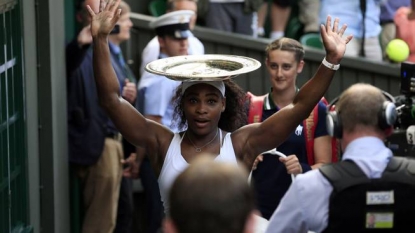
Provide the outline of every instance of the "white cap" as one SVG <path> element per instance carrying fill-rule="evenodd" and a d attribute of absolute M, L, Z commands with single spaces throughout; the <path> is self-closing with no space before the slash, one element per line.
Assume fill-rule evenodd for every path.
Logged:
<path fill-rule="evenodd" d="M 177 11 L 174 11 L 163 15 L 157 18 L 150 22 L 150 27 L 155 29 L 157 36 L 163 36 L 168 35 L 179 39 L 183 39 L 188 38 L 190 34 L 189 27 L 189 23 L 191 18 L 194 14 L 194 12 L 189 10 L 181 10 Z"/>

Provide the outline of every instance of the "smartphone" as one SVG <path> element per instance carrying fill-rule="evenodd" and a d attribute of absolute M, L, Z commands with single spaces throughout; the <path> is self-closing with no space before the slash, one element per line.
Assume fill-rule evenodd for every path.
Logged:
<path fill-rule="evenodd" d="M 110 33 L 111 34 L 118 34 L 120 31 L 120 26 L 117 24 L 116 24 L 113 29 Z"/>

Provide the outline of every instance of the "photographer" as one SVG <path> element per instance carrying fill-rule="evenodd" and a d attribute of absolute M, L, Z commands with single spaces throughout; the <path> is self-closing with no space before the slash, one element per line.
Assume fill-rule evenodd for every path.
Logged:
<path fill-rule="evenodd" d="M 384 141 L 392 132 L 397 113 L 391 96 L 368 84 L 355 84 L 342 93 L 340 97 L 335 99 L 329 106 L 336 104 L 336 111 L 328 112 L 327 120 L 329 134 L 340 138 L 341 146 L 344 152 L 341 162 L 324 166 L 317 170 L 313 170 L 304 174 L 299 174 L 288 190 L 270 221 L 267 233 L 278 232 L 306 232 L 310 230 L 316 232 L 365 232 L 369 226 L 375 228 L 387 228 L 393 232 L 408 232 L 407 227 L 412 223 L 410 219 L 415 211 L 415 201 L 413 197 L 415 193 L 415 180 L 414 171 L 415 161 L 410 159 L 393 157 L 392 151 L 384 145 Z"/>

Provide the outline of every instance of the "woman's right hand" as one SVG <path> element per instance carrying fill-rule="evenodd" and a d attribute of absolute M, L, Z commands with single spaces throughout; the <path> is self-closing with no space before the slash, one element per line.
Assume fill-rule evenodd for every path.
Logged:
<path fill-rule="evenodd" d="M 91 24 L 91 33 L 92 37 L 103 36 L 108 36 L 118 21 L 120 17 L 121 13 L 121 9 L 117 9 L 121 0 L 110 0 L 108 3 L 104 0 L 100 0 L 99 11 L 97 15 L 88 4 L 87 7 L 89 13 L 92 19 Z"/>
<path fill-rule="evenodd" d="M 326 24 L 321 26 L 321 34 L 323 42 L 326 52 L 326 60 L 333 64 L 339 64 L 344 55 L 346 48 L 346 44 L 354 37 L 351 35 L 343 37 L 343 35 L 347 27 L 348 26 L 344 24 L 339 30 L 339 20 L 337 17 L 334 22 L 332 27 L 332 22 L 331 16 L 327 16 Z"/>

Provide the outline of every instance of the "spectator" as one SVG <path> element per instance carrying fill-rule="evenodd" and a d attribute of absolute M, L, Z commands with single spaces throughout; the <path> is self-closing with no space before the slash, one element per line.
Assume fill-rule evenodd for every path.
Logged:
<path fill-rule="evenodd" d="M 326 104 L 321 100 L 310 115 L 317 118 L 314 122 L 311 120 L 315 126 L 305 125 L 306 120 L 300 123 L 297 127 L 283 143 L 278 146 L 278 151 L 286 155 L 288 158 L 279 158 L 275 155 L 269 154 L 259 155 L 256 161 L 257 165 L 255 170 L 252 173 L 252 178 L 256 193 L 258 208 L 264 218 L 269 219 L 277 207 L 281 199 L 291 184 L 291 174 L 295 175 L 307 172 L 312 169 L 316 169 L 323 165 L 331 162 L 331 138 L 328 134 L 326 128 Z M 269 44 L 266 49 L 266 66 L 270 77 L 270 81 L 272 85 L 271 90 L 264 98 L 261 117 L 261 122 L 279 110 L 292 103 L 298 91 L 296 84 L 297 75 L 301 73 L 305 64 L 303 59 L 305 52 L 301 44 L 296 40 L 284 37 L 274 41 Z M 313 143 L 311 151 L 307 154 L 309 145 L 308 140 Z M 310 141 L 307 137 L 307 132 L 313 132 Z M 313 131 L 310 127 L 315 127 Z M 312 159 L 308 158 L 312 155 Z"/>
<path fill-rule="evenodd" d="M 304 34 L 311 33 L 317 33 L 319 30 L 319 23 L 320 1 L 322 0 L 298 0 L 299 14 L 299 18 L 300 22 L 304 25 L 304 29 L 303 30 Z"/>
<path fill-rule="evenodd" d="M 262 152 L 277 147 L 288 136 L 303 119 L 307 117 L 326 91 L 337 68 L 344 54 L 347 44 L 353 37 L 342 38 L 346 26 L 338 28 L 339 20 L 335 19 L 333 28 L 330 16 L 321 31 L 326 50 L 327 56 L 313 78 L 299 90 L 292 104 L 281 110 L 261 123 L 248 125 L 242 128 L 238 128 L 246 117 L 243 98 L 245 94 L 232 80 L 222 81 L 195 81 L 183 82 L 177 91 L 176 108 L 180 118 L 180 129 L 187 128 L 179 133 L 174 133 L 167 128 L 153 121 L 147 119 L 124 101 L 119 101 L 116 91 L 118 87 L 115 74 L 109 65 L 109 51 L 106 47 L 107 43 L 106 37 L 114 25 L 112 18 L 118 18 L 117 9 L 119 0 L 100 7 L 103 11 L 97 15 L 92 10 L 88 10 L 93 20 L 91 31 L 94 40 L 95 66 L 96 83 L 100 91 L 100 99 L 102 104 L 122 131 L 124 136 L 137 146 L 146 146 L 146 153 L 152 156 L 153 166 L 156 172 L 160 171 L 159 179 L 160 193 L 164 201 L 165 212 L 169 213 L 168 193 L 175 178 L 197 157 L 199 152 L 212 154 L 216 161 L 228 161 L 242 166 L 250 170 L 257 155 Z"/>
<path fill-rule="evenodd" d="M 389 212 L 397 215 L 391 218 L 398 225 L 393 225 L 393 229 L 386 229 L 392 232 L 401 232 L 399 220 L 395 217 L 408 216 L 404 222 L 410 221 L 410 212 L 400 213 L 394 203 L 381 210 L 373 205 L 365 198 L 380 190 L 399 190 L 394 182 L 398 181 L 391 173 L 386 176 L 392 178 L 384 182 L 381 177 L 393 155 L 391 150 L 385 146 L 384 140 L 392 133 L 393 125 L 397 115 L 393 99 L 389 94 L 383 93 L 377 88 L 368 84 L 354 84 L 342 93 L 339 98 L 334 99 L 331 105 L 336 104 L 336 111 L 328 112 L 328 130 L 331 135 L 340 138 L 341 146 L 343 152 L 342 161 L 334 164 L 324 166 L 306 173 L 298 175 L 283 198 L 280 204 L 270 220 L 267 233 L 277 232 L 296 233 L 309 231 L 318 232 L 366 232 L 368 214 L 375 212 Z M 403 205 L 409 205 L 402 199 L 401 192 L 405 193 L 409 190 L 402 190 L 395 193 L 395 204 L 401 199 Z M 406 178 L 404 174 L 410 171 L 399 171 L 399 165 L 395 164 L 390 172 L 395 173 L 401 172 L 401 179 Z M 386 184 L 381 188 L 373 189 L 373 180 L 378 180 L 377 184 Z M 332 180 L 328 171 L 335 175 L 337 181 Z M 343 184 L 343 189 L 339 189 L 337 185 Z M 413 192 L 408 195 L 413 200 Z M 389 223 L 388 216 L 384 222 Z M 409 209 L 414 209 L 413 204 Z"/>
<path fill-rule="evenodd" d="M 109 43 L 114 62 L 113 66 L 120 78 L 120 83 L 124 85 L 125 87 L 122 92 L 122 96 L 130 103 L 134 105 L 136 102 L 137 93 L 136 88 L 137 79 L 129 67 L 125 60 L 120 47 L 122 43 L 129 40 L 130 36 L 130 31 L 133 25 L 130 19 L 130 15 L 131 9 L 125 1 L 121 1 L 120 6 L 122 11 L 122 15 L 117 23 L 119 30 L 109 36 Z M 123 176 L 121 180 L 120 188 L 120 192 L 117 211 L 117 219 L 116 226 L 113 233 L 130 233 L 132 228 L 133 214 L 134 210 L 133 195 L 133 186 L 131 178 Z M 123 163 L 128 163 L 128 161 L 135 161 L 136 159 L 135 147 L 123 138 L 122 141 L 124 156 Z M 121 83 L 123 79 L 125 83 Z"/>
<path fill-rule="evenodd" d="M 321 0 L 320 21 L 320 23 L 323 23 L 327 15 L 341 18 L 348 27 L 347 34 L 352 34 L 355 38 L 348 47 L 345 56 L 364 57 L 371 60 L 378 61 L 382 61 L 382 52 L 379 40 L 379 35 L 381 31 L 380 20 L 380 0 L 367 0 L 363 1 L 355 0 L 342 1 L 334 0 Z M 365 4 L 361 5 L 364 1 Z"/>
<path fill-rule="evenodd" d="M 68 101 L 69 160 L 81 180 L 83 197 L 84 213 L 82 232 L 129 232 L 132 221 L 132 199 L 131 180 L 122 177 L 122 167 L 121 160 L 125 158 L 121 137 L 118 130 L 99 105 L 92 66 L 92 37 L 90 33 L 90 24 L 91 20 L 85 6 L 89 5 L 98 11 L 97 1 L 87 0 L 80 2 L 80 12 L 76 17 L 82 22 L 84 27 L 73 41 L 67 47 Z M 129 18 L 130 8 L 125 2 L 121 2 L 120 6 L 123 12 L 117 22 L 119 26 L 119 33 L 110 35 L 108 47 L 111 51 L 110 66 L 114 68 L 117 80 L 120 86 L 119 93 L 129 104 L 135 104 L 136 96 L 136 81 L 134 75 L 122 59 L 121 51 L 119 47 L 120 43 L 129 39 L 129 31 L 132 25 Z M 135 159 L 134 152 L 130 159 Z"/>
<path fill-rule="evenodd" d="M 395 15 L 394 20 L 396 27 L 396 38 L 402 39 L 403 40 L 408 44 L 410 51 L 409 58 L 408 56 L 407 61 L 415 63 L 415 43 L 414 39 L 415 33 L 415 1 L 411 0 L 411 7 L 402 7 L 398 9 Z"/>
<path fill-rule="evenodd" d="M 167 5 L 167 13 L 169 12 L 181 10 L 189 10 L 195 12 L 189 23 L 190 30 L 193 30 L 197 19 L 197 0 L 168 0 Z M 160 58 L 160 48 L 158 40 L 156 35 L 146 46 L 142 52 L 140 70 L 140 75 L 143 75 L 145 67 L 150 62 Z M 188 42 L 189 43 L 188 50 L 188 55 L 200 55 L 204 54 L 204 47 L 201 41 L 197 38 L 189 31 L 189 35 Z"/>
<path fill-rule="evenodd" d="M 234 164 L 223 162 L 222 163 L 214 162 L 211 155 L 199 155 L 193 162 L 191 166 L 187 167 L 175 180 L 172 186 L 169 198 L 171 205 L 170 215 L 164 221 L 164 227 L 165 233 L 192 233 L 196 232 L 201 233 L 253 233 L 256 217 L 255 201 L 253 191 L 246 181 L 247 172 Z"/>
<path fill-rule="evenodd" d="M 382 28 L 380 39 L 383 55 L 384 60 L 386 60 L 386 56 L 385 51 L 387 45 L 392 39 L 396 38 L 396 27 L 394 21 L 394 17 L 397 10 L 401 7 L 409 7 L 411 3 L 410 0 L 384 0 L 386 1 L 382 1 L 381 8 L 380 21 Z"/>
<path fill-rule="evenodd" d="M 271 22 L 271 26 L 270 39 L 275 40 L 284 37 L 285 33 L 285 29 L 289 19 L 291 11 L 291 5 L 293 4 L 292 0 L 273 0 L 269 2 L 264 2 L 261 7 L 258 11 L 258 26 L 257 30 L 258 36 L 263 36 L 265 32 L 264 27 L 265 20 L 268 12 L 268 5 L 271 4 L 271 17 L 270 15 Z"/>
<path fill-rule="evenodd" d="M 201 2 L 208 1 L 206 12 L 204 19 L 206 26 L 207 27 L 227 32 L 233 33 L 237 33 L 252 36 L 257 36 L 254 33 L 254 28 L 256 28 L 256 22 L 254 22 L 254 14 L 258 9 L 262 2 L 262 0 L 200 0 Z"/>

